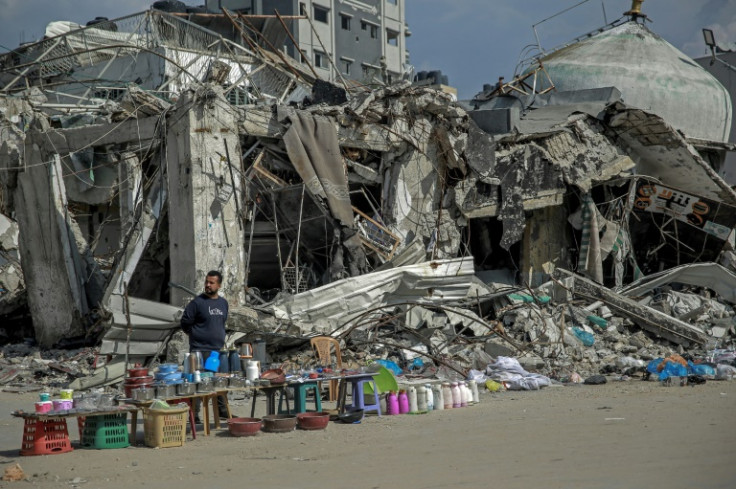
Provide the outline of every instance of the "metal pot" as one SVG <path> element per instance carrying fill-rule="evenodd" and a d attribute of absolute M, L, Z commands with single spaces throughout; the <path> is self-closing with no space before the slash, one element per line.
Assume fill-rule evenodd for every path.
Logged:
<path fill-rule="evenodd" d="M 214 380 L 214 388 L 217 389 L 223 389 L 228 387 L 228 377 L 215 377 Z"/>
<path fill-rule="evenodd" d="M 232 388 L 237 387 L 245 387 L 245 381 L 246 379 L 242 377 L 231 377 L 229 380 L 228 386 Z"/>
<path fill-rule="evenodd" d="M 242 343 L 240 346 L 239 354 L 241 359 L 248 359 L 252 358 L 253 354 L 252 344 L 248 343 Z"/>
<path fill-rule="evenodd" d="M 148 388 L 143 387 L 137 388 L 131 390 L 132 399 L 136 401 L 148 401 L 153 399 L 155 394 L 155 390 Z"/>
<path fill-rule="evenodd" d="M 214 392 L 214 383 L 212 379 L 207 377 L 200 380 L 202 381 L 197 384 L 197 392 Z"/>
<path fill-rule="evenodd" d="M 159 384 L 155 386 L 156 388 L 156 398 L 165 398 L 174 397 L 176 394 L 176 385 L 172 384 Z"/>
<path fill-rule="evenodd" d="M 196 389 L 196 383 L 183 382 L 183 383 L 176 385 L 176 394 L 179 396 L 185 396 L 194 394 Z"/>

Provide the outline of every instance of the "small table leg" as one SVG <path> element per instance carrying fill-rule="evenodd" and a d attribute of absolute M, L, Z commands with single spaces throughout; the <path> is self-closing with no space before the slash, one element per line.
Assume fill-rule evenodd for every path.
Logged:
<path fill-rule="evenodd" d="M 347 383 L 348 383 L 346 379 L 340 379 L 339 384 L 337 402 L 337 407 L 339 415 L 345 413 L 345 407 L 347 392 Z"/>
<path fill-rule="evenodd" d="M 218 402 L 218 393 L 213 393 L 210 397 L 211 402 L 212 406 L 215 428 L 218 429 L 220 428 L 220 420 Z"/>
<path fill-rule="evenodd" d="M 138 412 L 139 411 L 135 410 L 131 412 L 131 431 L 129 435 L 129 443 L 134 446 L 136 445 L 137 424 Z"/>
<path fill-rule="evenodd" d="M 202 400 L 203 416 L 204 436 L 210 436 L 209 417 L 209 407 L 208 396 L 203 396 L 201 400 Z"/>

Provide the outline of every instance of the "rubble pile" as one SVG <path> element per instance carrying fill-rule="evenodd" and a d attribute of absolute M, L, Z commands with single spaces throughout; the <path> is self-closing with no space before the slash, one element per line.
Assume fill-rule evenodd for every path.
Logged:
<path fill-rule="evenodd" d="M 23 343 L 14 343 L 3 346 L 0 350 L 0 388 L 5 392 L 14 392 L 18 393 L 29 392 L 52 388 L 56 389 L 65 387 L 76 378 L 85 377 L 91 374 L 97 366 L 102 366 L 102 359 L 98 359 L 95 349 L 91 348 L 71 349 L 42 349 L 35 345 L 33 341 L 28 341 Z"/>
<path fill-rule="evenodd" d="M 84 27 L 19 49 L 28 58 L 19 69 L 17 56 L 0 56 L 0 135 L 0 313 L 7 342 L 32 335 L 45 353 L 60 345 L 90 345 L 113 360 L 81 385 L 90 387 L 122 380 L 126 363 L 178 362 L 189 347 L 178 331 L 181 308 L 198 290 L 208 270 L 219 269 L 226 279 L 221 290 L 230 303 L 230 345 L 258 336 L 267 338 L 272 361 L 300 365 L 311 362 L 305 345 L 317 334 L 340 338 L 349 361 L 359 365 L 381 358 L 417 371 L 452 376 L 483 369 L 501 357 L 517 357 L 522 368 L 556 378 L 607 373 L 627 375 L 643 370 L 649 361 L 676 353 L 705 360 L 717 349 L 734 348 L 736 194 L 713 169 L 724 156 L 724 144 L 689 137 L 657 114 L 626 105 L 617 87 L 540 93 L 527 86 L 458 104 L 443 91 L 402 82 L 373 87 L 317 81 L 295 63 L 249 42 L 249 48 L 167 13 L 152 11 L 112 22 L 115 35 Z M 132 53 L 162 71 L 124 80 Z M 114 65 L 122 83 L 113 91 L 93 74 Z M 89 363 L 89 357 L 69 356 L 51 363 Z M 91 77 L 80 93 L 73 72 Z M 47 365 L 28 353 L 20 363 Z M 43 57 L 60 46 L 51 63 Z M 81 372 L 72 364 L 66 376 Z"/>

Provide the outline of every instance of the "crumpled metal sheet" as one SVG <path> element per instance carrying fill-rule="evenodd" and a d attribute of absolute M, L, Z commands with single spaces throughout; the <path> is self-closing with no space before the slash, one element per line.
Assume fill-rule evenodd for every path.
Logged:
<path fill-rule="evenodd" d="M 709 288 L 716 292 L 726 301 L 736 304 L 736 274 L 716 263 L 696 263 L 677 267 L 645 277 L 621 290 L 621 294 L 631 298 L 643 295 L 660 286 L 674 282 Z"/>
<path fill-rule="evenodd" d="M 415 302 L 425 304 L 435 304 L 459 300 L 467 295 L 474 272 L 474 266 L 472 257 L 431 261 L 399 267 L 341 280 L 292 296 L 277 300 L 272 306 L 275 316 L 280 319 L 303 321 L 317 321 L 327 319 L 338 319 L 345 321 L 375 307 L 406 302 Z"/>

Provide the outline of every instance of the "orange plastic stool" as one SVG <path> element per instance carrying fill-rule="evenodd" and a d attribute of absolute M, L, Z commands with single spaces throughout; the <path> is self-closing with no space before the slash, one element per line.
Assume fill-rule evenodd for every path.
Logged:
<path fill-rule="evenodd" d="M 57 454 L 69 452 L 73 450 L 68 435 L 67 424 L 65 418 L 55 418 L 44 420 L 25 418 L 24 430 L 20 455 L 25 456 Z"/>

